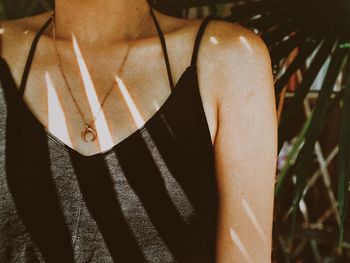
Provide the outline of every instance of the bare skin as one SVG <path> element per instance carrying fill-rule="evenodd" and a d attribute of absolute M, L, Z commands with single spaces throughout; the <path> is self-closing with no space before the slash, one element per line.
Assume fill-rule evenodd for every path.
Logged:
<path fill-rule="evenodd" d="M 215 152 L 219 198 L 219 207 L 217 239 L 217 263 L 242 262 L 271 262 L 271 243 L 274 181 L 277 150 L 277 122 L 270 57 L 263 41 L 252 32 L 238 25 L 220 21 L 210 21 L 202 40 L 197 65 L 199 86 Z M 141 119 L 141 124 L 136 121 L 128 103 L 120 90 L 116 89 L 109 96 L 103 108 L 104 118 L 108 128 L 110 140 L 86 143 L 81 140 L 82 121 L 65 86 L 54 56 L 51 26 L 40 39 L 24 96 L 25 102 L 40 122 L 62 142 L 84 155 L 92 155 L 110 148 L 124 139 L 152 116 L 171 94 L 160 42 L 152 20 L 149 16 L 130 54 L 121 77 Z M 90 74 L 97 97 L 101 99 L 115 82 L 115 75 L 124 54 L 129 40 L 133 35 L 142 16 L 149 9 L 145 0 L 106 0 L 102 1 L 56 0 L 58 46 L 67 77 L 80 106 L 89 121 L 92 117 L 92 106 L 89 101 L 81 72 L 72 45 L 72 33 L 76 39 Z M 50 15 L 46 13 L 34 17 L 2 22 L 2 44 L 1 55 L 8 63 L 18 86 L 20 81 L 25 62 L 33 37 Z M 201 20 L 188 20 L 171 17 L 155 11 L 166 40 L 173 77 L 175 84 L 190 62 L 194 42 Z M 50 117 L 50 112 L 54 112 L 59 104 L 66 119 Z M 103 129 L 102 122 L 96 122 L 96 130 Z M 53 103 L 52 94 L 57 94 L 58 104 Z"/>

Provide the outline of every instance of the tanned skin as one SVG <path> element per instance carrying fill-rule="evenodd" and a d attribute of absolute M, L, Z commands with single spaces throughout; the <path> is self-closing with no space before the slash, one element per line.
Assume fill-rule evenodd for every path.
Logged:
<path fill-rule="evenodd" d="M 215 20 L 209 23 L 201 42 L 197 64 L 200 92 L 214 147 L 219 197 L 219 207 L 217 237 L 217 263 L 271 262 L 271 245 L 274 183 L 277 153 L 277 121 L 271 64 L 269 53 L 262 39 L 251 31 L 236 24 Z M 57 43 L 67 77 L 82 110 L 91 120 L 92 116 L 72 44 L 72 35 L 76 39 L 90 74 L 97 97 L 101 99 L 115 82 L 115 74 L 140 20 L 148 9 L 146 0 L 83 0 L 56 0 L 57 30 Z M 81 119 L 65 86 L 57 65 L 53 47 L 52 29 L 50 26 L 40 40 L 24 95 L 25 102 L 41 123 L 65 144 L 84 155 L 94 155 L 117 144 L 137 129 L 128 105 L 118 91 L 110 95 L 103 108 L 110 133 L 109 143 L 102 144 L 97 140 L 92 143 L 85 143 L 80 139 Z M 143 120 L 147 121 L 169 97 L 170 89 L 163 54 L 155 26 L 149 16 L 130 53 L 121 77 Z M 29 49 L 35 34 L 51 14 L 45 13 L 40 15 L 12 21 L 2 21 L 1 55 L 8 63 L 18 86 L 20 81 Z M 202 19 L 189 20 L 172 17 L 155 11 L 166 40 L 173 77 L 175 84 L 190 63 L 195 37 Z M 52 106 L 48 100 L 48 84 L 54 89 L 66 118 L 60 123 L 50 124 L 48 113 Z"/>

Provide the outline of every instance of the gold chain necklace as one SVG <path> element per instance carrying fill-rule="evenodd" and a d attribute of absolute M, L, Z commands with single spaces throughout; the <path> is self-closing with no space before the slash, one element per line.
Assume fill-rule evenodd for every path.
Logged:
<path fill-rule="evenodd" d="M 91 136 L 90 142 L 94 141 L 97 137 L 97 133 L 95 129 L 94 129 L 92 125 L 97 119 L 100 113 L 107 98 L 115 86 L 113 81 L 112 87 L 108 90 L 101 103 L 99 109 L 96 114 L 93 114 L 93 118 L 89 123 L 86 119 L 85 116 L 80 108 L 78 103 L 74 96 L 64 71 L 62 63 L 58 50 L 56 40 L 56 29 L 55 14 L 54 10 L 52 14 L 53 28 L 53 40 L 55 53 L 58 66 L 65 83 L 65 85 L 68 89 L 77 110 L 84 123 L 84 128 L 81 133 L 81 137 L 84 142 L 88 142 L 88 134 L 90 138 Z M 117 77 L 121 74 L 123 67 L 127 59 L 129 53 L 136 39 L 140 32 L 141 27 L 143 24 L 147 16 L 147 13 L 150 14 L 148 11 L 144 16 L 140 22 L 138 26 L 137 31 L 133 38 L 129 43 L 127 51 L 119 68 L 116 74 Z"/>

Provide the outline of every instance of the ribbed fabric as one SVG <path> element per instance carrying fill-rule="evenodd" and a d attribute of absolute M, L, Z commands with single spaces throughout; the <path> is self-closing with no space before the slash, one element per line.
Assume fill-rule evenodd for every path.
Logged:
<path fill-rule="evenodd" d="M 203 20 L 195 41 L 191 63 L 183 73 L 177 84 L 173 85 L 164 37 L 154 14 L 152 14 L 161 40 L 172 93 L 158 111 L 139 129 L 108 151 L 90 156 L 84 156 L 65 145 L 46 130 L 25 104 L 22 98 L 37 42 L 52 20 L 48 20 L 38 33 L 33 43 L 24 72 L 21 87 L 17 89 L 6 61 L 0 58 L 0 262 L 12 263 L 31 262 L 118 262 L 127 263 L 150 262 L 185 262 L 198 263 L 215 262 L 215 246 L 217 203 L 217 192 L 213 148 L 199 90 L 196 63 L 200 40 L 210 17 Z"/>

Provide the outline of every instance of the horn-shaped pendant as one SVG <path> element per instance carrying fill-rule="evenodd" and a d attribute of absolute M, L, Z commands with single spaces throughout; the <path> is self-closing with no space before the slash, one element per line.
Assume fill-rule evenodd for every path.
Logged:
<path fill-rule="evenodd" d="M 97 134 L 93 128 L 88 124 L 85 124 L 85 129 L 82 131 L 81 136 L 83 140 L 83 141 L 88 142 L 88 141 L 92 142 L 93 141 L 97 138 Z"/>

